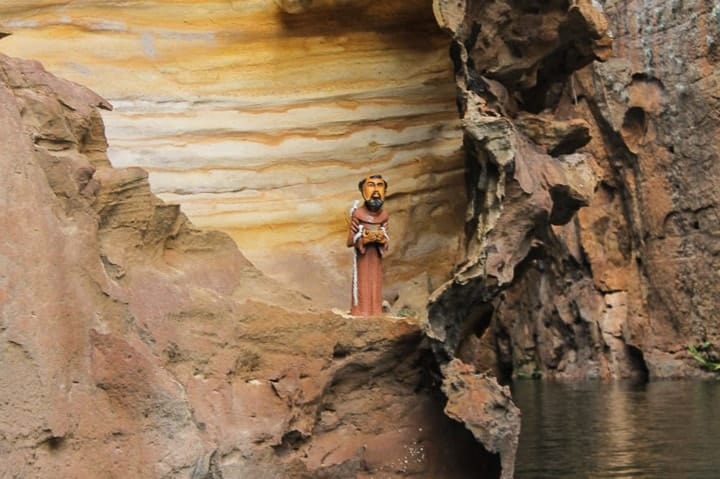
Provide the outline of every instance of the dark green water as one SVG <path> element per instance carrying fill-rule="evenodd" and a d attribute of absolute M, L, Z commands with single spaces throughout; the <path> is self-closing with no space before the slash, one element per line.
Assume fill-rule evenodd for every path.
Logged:
<path fill-rule="evenodd" d="M 720 381 L 660 381 L 643 384 L 588 382 L 569 384 L 534 381 L 519 381 L 512 384 L 513 398 L 522 411 L 522 427 L 516 464 L 515 479 L 599 479 L 603 478 L 720 479 Z"/>

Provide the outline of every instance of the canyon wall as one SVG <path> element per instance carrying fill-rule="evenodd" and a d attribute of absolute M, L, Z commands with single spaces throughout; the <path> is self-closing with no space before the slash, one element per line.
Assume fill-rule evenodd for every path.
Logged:
<path fill-rule="evenodd" d="M 430 304 L 430 334 L 443 341 L 441 352 L 504 376 L 571 378 L 660 378 L 703 374 L 687 352 L 687 345 L 718 341 L 716 213 L 717 155 L 717 76 L 714 69 L 719 6 L 706 2 L 564 1 L 546 2 L 482 1 L 448 2 L 437 0 L 435 6 L 440 23 L 450 32 L 467 149 L 470 209 L 465 257 L 452 280 L 437 291 Z"/>
<path fill-rule="evenodd" d="M 264 272 L 301 291 L 322 306 L 349 308 L 351 255 L 344 244 L 347 212 L 358 195 L 357 182 L 370 172 L 382 172 L 389 180 L 388 208 L 392 217 L 393 247 L 387 259 L 387 300 L 420 312 L 430 291 L 445 281 L 457 256 L 464 209 L 462 134 L 457 117 L 447 38 L 436 24 L 429 2 L 422 0 L 397 2 L 351 1 L 277 2 L 272 0 L 120 2 L 35 0 L 21 4 L 5 1 L 0 7 L 0 30 L 13 33 L 0 46 L 5 54 L 40 60 L 51 72 L 94 89 L 115 107 L 103 113 L 110 141 L 109 158 L 115 166 L 139 166 L 149 171 L 152 190 L 164 200 L 180 204 L 196 225 L 228 232 L 246 256 Z"/>
<path fill-rule="evenodd" d="M 317 305 L 263 275 L 241 254 L 228 234 L 194 228 L 177 205 L 166 204 L 151 193 L 147 172 L 137 167 L 114 168 L 109 164 L 101 111 L 111 106 L 92 91 L 48 74 L 38 62 L 0 56 L 0 168 L 0 340 L 0 477 L 244 479 L 412 477 L 436 478 L 511 477 L 520 419 L 507 390 L 491 378 L 458 363 L 439 369 L 415 320 L 396 318 L 350 318 L 317 309 Z"/>
<path fill-rule="evenodd" d="M 2 475 L 76 477 L 308 478 L 373 477 L 512 477 L 520 414 L 495 379 L 457 362 L 438 365 L 415 318 L 351 320 L 321 310 L 328 306 L 348 306 L 350 257 L 343 245 L 346 209 L 358 195 L 354 185 L 369 171 L 380 170 L 391 180 L 387 207 L 392 215 L 393 254 L 388 258 L 388 297 L 405 315 L 422 314 L 428 293 L 448 277 L 462 236 L 464 158 L 445 38 L 427 5 L 417 2 L 378 6 L 371 2 L 282 3 L 282 9 L 270 2 L 180 3 L 39 2 L 0 7 L 0 24 L 13 35 L 4 39 L 3 51 L 42 59 L 53 71 L 95 88 L 112 101 L 47 74 L 39 64 L 1 57 L 6 171 L 15 171 L 4 182 L 2 273 L 2 409 L 0 416 Z M 201 226 L 222 228 L 232 236 L 195 228 L 174 203 L 180 203 Z M 292 291 L 265 276 L 253 263 L 301 292 Z M 252 263 L 237 251 L 231 239 L 245 248 Z M 110 148 L 103 132 L 103 117 L 109 126 Z"/>
<path fill-rule="evenodd" d="M 510 477 L 520 418 L 508 395 L 485 370 L 501 377 L 591 378 L 659 378 L 702 374 L 685 352 L 687 344 L 718 341 L 716 213 L 716 39 L 720 6 L 708 2 L 441 0 L 380 5 L 370 1 L 186 2 L 47 2 L 0 6 L 1 50 L 44 60 L 52 70 L 95 88 L 111 101 L 48 74 L 36 63 L 2 57 L 2 222 L 0 289 L 2 350 L 0 431 L 3 474 L 40 476 L 53 469 L 62 477 L 243 477 L 466 477 L 479 467 L 492 477 Z M 388 299 L 406 313 L 421 312 L 430 291 L 426 322 L 388 318 L 357 322 L 323 311 L 327 306 L 347 307 L 349 256 L 343 245 L 346 211 L 368 166 L 389 176 L 394 252 L 388 259 Z M 194 228 L 174 202 L 201 225 L 224 229 L 229 235 Z M 102 119 L 109 126 L 109 151 Z"/>
<path fill-rule="evenodd" d="M 607 63 L 596 65 L 579 75 L 578 82 L 585 98 L 581 103 L 580 114 L 594 120 L 597 140 L 590 148 L 606 152 L 600 165 L 601 188 L 591 206 L 579 215 L 577 225 L 596 288 L 602 293 L 608 312 L 605 334 L 612 351 L 624 343 L 632 361 L 640 352 L 650 375 L 662 377 L 698 373 L 692 360 L 689 365 L 685 346 L 709 341 L 716 344 L 720 339 L 720 321 L 716 313 L 720 292 L 718 285 L 717 200 L 720 174 L 716 136 L 718 107 L 715 39 L 719 31 L 720 6 L 715 2 L 691 1 L 650 2 L 603 2 L 614 39 L 614 55 Z"/>

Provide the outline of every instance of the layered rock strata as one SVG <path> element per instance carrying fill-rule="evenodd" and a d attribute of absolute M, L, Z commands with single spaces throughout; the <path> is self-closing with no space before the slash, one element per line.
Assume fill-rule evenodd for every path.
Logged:
<path fill-rule="evenodd" d="M 633 2 L 434 2 L 437 21 L 452 34 L 452 48 L 467 159 L 466 255 L 453 276 L 431 299 L 427 332 L 435 339 L 435 356 L 448 361 L 431 380 L 413 364 L 423 361 L 418 330 L 409 323 L 373 322 L 361 327 L 331 315 L 289 313 L 281 307 L 238 301 L 251 296 L 272 303 L 308 304 L 302 297 L 271 284 L 234 250 L 226 236 L 192 230 L 177 209 L 153 198 L 142 169 L 109 170 L 97 112 L 82 105 L 108 105 L 85 91 L 79 103 L 64 96 L 50 107 L 36 90 L 69 88 L 49 79 L 26 87 L 19 78 L 35 76 L 30 66 L 8 76 L 21 101 L 24 122 L 53 193 L 31 186 L 65 215 L 60 227 L 41 213 L 42 227 L 27 224 L 40 203 L 7 221 L 7 227 L 50 231 L 51 240 L 40 243 L 59 258 L 55 270 L 29 273 L 10 261 L 17 248 L 3 257 L 11 278 L 64 286 L 40 297 L 56 298 L 38 309 L 14 287 L 3 293 L 13 318 L 29 310 L 27 321 L 8 321 L 7 365 L 38 370 L 28 415 L 49 401 L 59 406 L 24 422 L 31 429 L 5 433 L 21 446 L 7 457 L 9 466 L 30 475 L 57 465 L 60 457 L 74 467 L 91 453 L 110 454 L 110 446 L 145 454 L 154 474 L 239 477 L 262 474 L 279 477 L 366 475 L 463 477 L 465 467 L 437 469 L 443 434 L 461 435 L 463 430 L 437 413 L 441 406 L 486 446 L 480 453 L 488 475 L 511 474 L 517 414 L 505 393 L 476 370 L 495 369 L 497 374 L 569 378 L 646 376 L 659 377 L 695 374 L 683 349 L 690 342 L 716 341 L 713 229 L 714 145 L 707 138 L 713 127 L 713 8 L 678 1 L 642 9 Z M 426 292 L 442 274 L 437 265 L 427 274 L 406 264 L 438 256 L 449 265 L 454 234 L 452 217 L 457 205 L 437 211 L 437 198 L 423 202 L 420 216 L 439 218 L 432 226 L 409 220 L 399 201 L 414 201 L 402 182 L 394 203 L 400 214 L 400 237 L 430 234 L 424 246 L 400 247 L 397 278 L 412 279 Z M 64 394 L 72 367 L 62 369 L 40 358 L 45 338 L 33 336 L 35 317 L 87 317 L 91 313 L 99 320 L 62 349 L 72 365 L 90 360 L 90 377 L 75 373 L 72 401 Z M 366 12 L 376 20 L 391 11 L 361 2 L 278 2 L 291 16 L 278 12 L 286 26 L 327 18 L 328 13 Z M 390 432 L 383 411 L 355 407 L 366 397 L 399 403 L 400 437 Z M 71 251 L 69 244 L 86 244 L 84 228 L 96 214 L 99 265 Z M 74 409 L 77 405 L 99 409 L 102 422 L 130 427 L 102 430 Z M 84 291 L 89 281 L 112 305 L 93 306 Z M 312 249 L 292 245 L 287 256 L 313 263 Z M 272 234 L 254 225 L 246 229 L 266 245 L 276 245 Z M 150 108 L 141 115 L 127 114 L 127 124 L 153 125 Z M 457 184 L 459 156 L 451 156 L 452 169 L 435 165 Z M 433 380 L 441 382 L 447 402 L 422 388 Z M 314 236 L 295 224 L 276 237 Z M 6 378 L 7 405 L 22 385 Z M 515 420 L 499 424 L 490 413 L 496 409 Z M 56 323 L 47 320 L 42 326 L 64 339 Z M 19 183 L 8 184 L 7 192 L 27 193 Z M 116 465 L 97 466 L 119 471 L 129 466 L 120 459 Z M 430 119 L 424 106 L 415 112 L 422 123 Z M 292 210 L 295 217 L 319 212 L 312 209 Z M 193 350 L 207 339 L 207 355 Z M 298 187 L 294 193 L 305 201 L 309 192 Z M 685 48 L 701 53 L 690 63 Z M 26 253 L 38 258 L 42 252 L 31 245 Z M 610 37 L 615 37 L 615 54 L 609 54 Z M 686 43 L 672 43 L 682 30 Z M 203 111 L 195 120 L 212 123 Z M 197 445 L 182 450 L 174 441 Z M 280 326 L 272 328 L 261 318 L 270 318 Z M 468 452 L 476 447 L 466 434 Z M 68 121 L 56 120 L 72 110 Z M 59 315 L 49 305 L 62 305 Z"/>
<path fill-rule="evenodd" d="M 506 447 L 507 430 L 517 430 L 517 422 L 498 422 L 495 415 L 504 408 L 514 412 L 506 394 L 493 380 L 461 369 L 447 373 L 452 382 L 446 398 L 439 395 L 439 373 L 417 323 L 398 318 L 355 320 L 318 310 L 312 303 L 264 276 L 243 257 L 227 234 L 195 229 L 176 205 L 168 205 L 151 193 L 147 172 L 135 167 L 111 168 L 99 109 L 111 108 L 105 100 L 86 89 L 48 74 L 39 64 L 0 56 L 0 151 L 2 206 L 0 210 L 0 365 L 0 475 L 10 477 L 109 478 L 318 478 L 423 477 L 430 478 L 509 477 L 514 451 Z M 445 403 L 451 416 L 458 410 L 484 428 L 481 435 L 442 414 Z M 467 411 L 467 385 L 485 398 L 487 409 Z"/>
<path fill-rule="evenodd" d="M 393 249 L 388 257 L 387 299 L 401 308 L 422 311 L 429 292 L 446 280 L 456 255 L 464 205 L 462 135 L 455 110 L 455 92 L 447 50 L 447 40 L 434 21 L 428 2 L 420 0 L 397 2 L 354 1 L 276 2 L 265 0 L 179 2 L 165 0 L 132 4 L 106 1 L 62 2 L 38 0 L 0 5 L 0 28 L 13 34 L 2 42 L 3 53 L 40 60 L 50 71 L 92 88 L 114 104 L 113 112 L 103 112 L 110 140 L 109 157 L 115 166 L 138 166 L 148 171 L 153 191 L 166 201 L 180 204 L 196 225 L 228 232 L 244 253 L 260 269 L 311 296 L 318 305 L 349 308 L 351 255 L 343 243 L 347 212 L 359 194 L 356 185 L 370 171 L 380 171 L 390 180 L 388 207 L 392 216 Z"/>

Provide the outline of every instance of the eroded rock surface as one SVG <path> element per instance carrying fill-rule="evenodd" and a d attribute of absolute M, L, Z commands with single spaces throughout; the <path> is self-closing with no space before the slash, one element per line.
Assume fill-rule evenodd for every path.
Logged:
<path fill-rule="evenodd" d="M 499 457 L 481 446 L 466 428 L 441 413 L 446 400 L 439 393 L 433 357 L 416 322 L 399 318 L 351 319 L 317 309 L 309 300 L 267 278 L 243 257 L 227 234 L 196 229 L 175 205 L 166 204 L 151 193 L 147 172 L 136 167 L 112 169 L 107 159 L 103 123 L 97 108 L 111 108 L 105 100 L 86 89 L 48 74 L 38 63 L 0 56 L 0 153 L 2 205 L 0 212 L 0 365 L 0 475 L 10 477 L 109 478 L 396 478 L 411 477 L 463 479 L 474 477 L 479 469 L 499 474 Z"/>
<path fill-rule="evenodd" d="M 686 345 L 720 341 L 720 323 L 715 312 L 717 308 L 717 184 L 720 177 L 717 159 L 717 97 L 716 47 L 718 7 L 701 1 L 640 2 L 630 1 L 602 1 L 614 39 L 614 55 L 605 63 L 586 68 L 576 76 L 581 98 L 576 113 L 592 120 L 595 140 L 588 146 L 599 158 L 600 191 L 589 207 L 580 213 L 576 229 L 596 288 L 601 293 L 605 307 L 600 328 L 604 336 L 611 336 L 610 348 L 615 355 L 631 353 L 642 361 L 652 377 L 683 376 L 700 372 L 686 354 Z"/>
<path fill-rule="evenodd" d="M 440 340 L 442 353 L 499 374 L 526 377 L 584 378 L 667 377 L 703 374 L 686 354 L 686 345 L 718 340 L 718 323 L 712 310 L 717 298 L 714 235 L 715 123 L 714 26 L 717 11 L 701 2 L 574 1 L 560 2 L 435 1 L 435 13 L 440 24 L 452 34 L 454 58 L 469 165 L 466 259 L 458 265 L 454 279 L 436 292 L 431 301 L 429 331 Z"/>
<path fill-rule="evenodd" d="M 489 451 L 500 455 L 501 479 L 512 479 L 515 459 L 520 431 L 520 412 L 511 399 L 509 388 L 501 388 L 497 383 L 495 377 L 487 374 L 478 374 L 474 367 L 467 365 L 456 358 L 443 367 L 444 380 L 442 388 L 448 399 L 444 410 L 448 416 L 464 424 Z"/>
<path fill-rule="evenodd" d="M 138 166 L 148 171 L 152 190 L 164 200 L 179 204 L 197 226 L 225 231 L 238 243 L 242 253 L 264 272 L 305 293 L 318 305 L 349 309 L 351 256 L 343 241 L 348 210 L 358 197 L 357 182 L 372 170 L 385 174 L 390 184 L 387 208 L 391 211 L 393 246 L 387 258 L 387 298 L 399 311 L 402 307 L 422 313 L 429 293 L 449 278 L 450 269 L 456 261 L 464 209 L 462 135 L 455 107 L 455 91 L 445 36 L 435 22 L 428 2 L 421 0 L 396 2 L 315 0 L 305 1 L 242 0 L 181 2 L 166 0 L 138 3 L 100 0 L 73 2 L 35 0 L 19 4 L 4 2 L 0 5 L 0 29 L 14 34 L 2 40 L 5 54 L 40 60 L 49 71 L 92 88 L 114 105 L 113 112 L 103 112 L 110 140 L 109 156 L 114 166 Z"/>
<path fill-rule="evenodd" d="M 459 90 L 459 103 L 468 155 L 468 194 L 470 202 L 466 216 L 466 258 L 458 265 L 453 279 L 434 293 L 429 306 L 429 330 L 447 356 L 460 358 L 480 369 L 493 369 L 504 360 L 500 334 L 504 325 L 501 314 L 505 298 L 525 281 L 527 266 L 545 253 L 564 255 L 564 246 L 553 228 L 570 222 L 578 208 L 589 204 L 597 182 L 592 155 L 577 151 L 590 141 L 590 125 L 584 120 L 558 117 L 551 108 L 563 94 L 563 87 L 573 71 L 595 60 L 606 58 L 610 39 L 606 33 L 606 24 L 588 2 L 578 2 L 569 7 L 564 1 L 518 7 L 502 1 L 452 3 L 439 1 L 435 3 L 436 15 L 453 37 L 452 53 Z M 522 349 L 516 341 L 528 339 L 511 330 L 510 343 L 506 348 L 511 357 L 508 366 L 518 369 L 523 365 L 512 355 Z M 536 329 L 526 323 L 518 312 L 509 319 L 532 329 L 530 355 L 547 342 L 537 340 Z"/>
<path fill-rule="evenodd" d="M 419 305 L 452 263 L 458 200 L 468 200 L 462 261 L 431 298 L 425 332 L 432 338 L 433 355 L 427 354 L 420 330 L 411 322 L 374 320 L 360 324 L 314 309 L 308 299 L 269 280 L 236 251 L 229 236 L 195 230 L 177 208 L 154 198 L 143 169 L 110 169 L 98 107 L 109 108 L 100 97 L 45 75 L 37 65 L 3 59 L 3 116 L 4 208 L 0 300 L 3 306 L 3 365 L 29 374 L 2 376 L 1 398 L 14 414 L 2 417 L 2 434 L 18 447 L 0 446 L 10 470 L 31 476 L 56 467 L 75 478 L 104 471 L 167 476 L 221 477 L 460 477 L 478 464 L 462 464 L 463 457 L 479 457 L 488 476 L 511 475 L 518 413 L 487 370 L 499 376 L 573 378 L 668 377 L 701 373 L 684 352 L 687 343 L 718 342 L 716 261 L 715 28 L 717 9 L 700 2 L 572 1 L 574 2 L 434 1 L 436 21 L 450 34 L 466 163 L 466 196 L 456 193 L 462 174 L 459 131 L 452 126 L 450 106 L 436 97 L 453 89 L 440 79 L 440 38 L 429 34 L 428 50 L 402 44 L 389 61 L 405 79 L 410 63 L 423 84 L 389 82 L 403 91 L 401 107 L 368 85 L 387 85 L 388 77 L 368 79 L 361 93 L 345 85 L 323 108 L 306 94 L 316 85 L 310 77 L 297 97 L 273 99 L 265 83 L 246 90 L 278 111 L 247 105 L 241 124 L 258 123 L 264 149 L 282 152 L 264 171 L 298 173 L 288 167 L 334 149 L 308 149 L 268 126 L 287 116 L 294 138 L 314 137 L 297 126 L 316 116 L 330 137 L 314 138 L 320 144 L 348 135 L 352 157 L 372 138 L 378 166 L 394 168 L 401 180 L 390 184 L 401 219 L 397 237 L 413 237 L 388 267 L 400 271 L 391 293 Z M 138 129 L 155 132 L 168 165 L 155 169 L 173 184 L 186 159 L 167 154 L 195 144 L 195 139 L 167 140 L 180 124 L 232 124 L 239 114 L 222 99 L 198 113 L 197 95 L 215 91 L 191 80 L 191 113 L 173 96 L 167 110 L 134 99 L 118 79 L 120 128 L 131 151 Z M 322 19 L 333 36 L 348 25 L 327 20 L 329 12 L 383 20 L 378 31 L 352 31 L 351 40 L 370 51 L 396 27 L 394 9 L 357 1 L 278 1 L 274 14 L 300 38 Z M 317 204 L 288 209 L 284 198 L 272 234 L 255 224 L 246 229 L 265 246 L 286 241 L 298 218 L 319 214 Z M 357 173 L 327 156 L 310 183 L 344 211 L 346 200 L 313 180 L 322 176 L 336 186 Z M 62 17 L 49 3 L 37 25 L 2 23 L 24 31 L 72 31 L 79 17 Z M 337 218 L 319 229 L 318 252 L 345 224 Z M 149 84 L 158 90 L 188 77 L 170 68 Z M 265 5 L 231 3 L 237 14 L 265 18 Z M 408 1 L 414 31 L 427 34 L 427 18 Z M 226 206 L 214 192 L 175 190 L 214 205 Z M 447 438 L 463 443 L 456 461 L 445 461 Z M 160 58 L 155 40 L 141 35 L 143 54 Z M 238 183 L 264 184 L 253 163 Z M 125 31 L 126 26 L 89 22 L 88 31 Z M 364 129 L 358 134 L 336 121 L 339 110 Z M 109 459 L 91 471 L 71 469 L 97 456 Z M 288 191 L 304 200 L 308 193 L 298 182 Z M 249 129 L 232 130 L 246 147 Z M 382 111 L 387 113 L 380 125 L 367 120 Z M 32 268 L 39 258 L 52 258 L 44 268 Z M 312 247 L 299 264 L 313 264 Z M 442 408 L 460 423 L 450 422 L 437 412 Z M 415 162 L 407 147 L 428 161 Z M 217 152 L 234 142 L 216 141 Z M 349 67 L 331 54 L 340 71 Z M 439 369 L 418 365 L 439 360 Z M 228 131 L 212 127 L 219 139 Z M 433 393 L 441 382 L 444 398 Z M 429 228 L 420 218 L 436 218 Z"/>

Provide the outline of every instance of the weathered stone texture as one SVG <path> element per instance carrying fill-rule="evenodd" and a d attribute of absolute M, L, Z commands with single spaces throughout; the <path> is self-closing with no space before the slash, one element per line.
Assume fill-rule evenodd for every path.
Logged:
<path fill-rule="evenodd" d="M 109 157 L 115 166 L 140 166 L 149 172 L 152 190 L 164 200 L 180 204 L 196 225 L 228 232 L 246 256 L 264 272 L 304 292 L 320 305 L 346 308 L 349 300 L 351 257 L 342 239 L 348 209 L 359 196 L 356 183 L 370 171 L 380 171 L 391 181 L 387 206 L 392 212 L 393 248 L 387 259 L 387 300 L 402 296 L 396 307 L 422 311 L 429 292 L 446 280 L 457 255 L 464 203 L 461 139 L 446 37 L 436 24 L 427 1 L 379 2 L 372 0 L 338 1 L 292 1 L 254 0 L 177 2 L 173 0 L 134 3 L 100 0 L 77 2 L 34 1 L 1 3 L 0 28 L 13 34 L 3 40 L 3 53 L 41 60 L 49 71 L 92 88 L 113 104 L 113 112 L 104 112 L 110 143 Z"/>
<path fill-rule="evenodd" d="M 688 374 L 686 344 L 720 340 L 720 325 L 716 312 L 720 292 L 716 281 L 718 269 L 716 238 L 719 171 L 717 157 L 717 83 L 715 39 L 718 33 L 718 7 L 705 2 L 608 2 L 604 5 L 615 39 L 615 53 L 608 63 L 583 71 L 579 78 L 586 100 L 583 104 L 587 117 L 595 120 L 605 154 L 601 172 L 604 192 L 579 219 L 589 257 L 610 259 L 605 263 L 591 259 L 591 268 L 599 270 L 598 288 L 608 297 L 622 295 L 626 312 L 619 312 L 622 331 L 619 337 L 642 351 L 650 374 L 658 376 Z"/>
<path fill-rule="evenodd" d="M 492 452 L 500 455 L 501 471 L 501 479 L 512 479 L 520 429 L 520 411 L 512 402 L 509 387 L 502 388 L 497 385 L 496 378 L 486 374 L 478 374 L 475 368 L 455 359 L 443 367 L 444 382 L 442 387 L 448 399 L 444 412 L 450 417 L 464 423 L 474 436 Z M 489 470 L 486 474 L 492 474 Z"/>
<path fill-rule="evenodd" d="M 146 171 L 136 167 L 113 169 L 107 161 L 102 121 L 97 108 L 110 108 L 106 101 L 85 88 L 53 77 L 38 64 L 0 56 L 0 154 L 2 205 L 0 212 L 0 367 L 0 477 L 117 478 L 359 478 L 384 477 L 469 478 L 478 467 L 499 474 L 498 456 L 485 449 L 462 425 L 445 417 L 432 355 L 415 320 L 394 318 L 357 320 L 318 310 L 309 300 L 265 277 L 242 256 L 228 234 L 195 229 L 176 206 L 166 204 L 151 193 Z M 491 391 L 500 390 L 493 381 L 476 378 Z"/>
<path fill-rule="evenodd" d="M 470 154 L 466 258 L 458 267 L 455 277 L 431 298 L 429 331 L 442 342 L 443 353 L 502 374 L 572 378 L 666 377 L 702 374 L 685 352 L 687 344 L 718 341 L 718 322 L 714 312 L 718 299 L 715 235 L 716 159 L 716 75 L 713 71 L 717 9 L 703 2 L 638 2 L 632 1 L 524 2 L 518 5 L 500 1 L 434 2 L 439 23 L 451 33 L 466 147 Z M 547 175 L 550 164 L 577 169 L 569 176 Z"/>
<path fill-rule="evenodd" d="M 0 397 L 22 421 L 3 415 L 0 432 L 18 447 L 0 449 L 9 467 L 30 476 L 63 464 L 82 464 L 91 454 L 111 458 L 96 469 L 172 477 L 192 471 L 193 477 L 403 477 L 465 477 L 465 464 L 441 461 L 445 437 L 462 437 L 463 451 L 477 453 L 489 475 L 511 474 L 518 416 L 507 396 L 484 372 L 521 377 L 585 378 L 666 377 L 701 374 L 684 351 L 688 343 L 720 341 L 717 245 L 716 44 L 718 9 L 705 2 L 435 0 L 432 11 L 450 38 L 462 131 L 452 119 L 454 88 L 445 78 L 444 44 L 420 1 L 391 6 L 361 1 L 279 1 L 199 5 L 180 14 L 167 1 L 148 4 L 122 24 L 92 21 L 106 14 L 91 2 L 59 8 L 49 2 L 23 23 L 17 10 L 5 8 L 2 27 L 17 34 L 3 40 L 14 48 L 32 50 L 29 35 L 86 38 L 82 55 L 106 32 L 143 74 L 150 102 L 140 98 L 112 55 L 89 70 L 56 60 L 53 66 L 92 79 L 114 72 L 113 82 L 100 82 L 119 106 L 109 119 L 119 163 L 148 165 L 154 188 L 173 200 L 182 199 L 201 224 L 221 226 L 266 270 L 297 283 L 318 302 L 347 304 L 347 280 L 330 274 L 318 282 L 306 281 L 314 272 L 347 270 L 341 255 L 345 212 L 368 153 L 390 179 L 393 236 L 405 241 L 388 265 L 396 307 L 417 308 L 432 289 L 425 330 L 440 368 L 417 366 L 430 359 L 416 325 L 401 320 L 352 323 L 332 314 L 313 312 L 310 300 L 269 280 L 236 251 L 229 236 L 195 230 L 178 209 L 153 197 L 145 170 L 109 168 L 98 107 L 110 108 L 102 98 L 44 74 L 37 65 L 4 59 L 3 80 L 4 197 L 1 285 L 3 364 L 29 374 L 1 376 Z M 463 253 L 449 282 L 439 283 L 453 262 L 460 232 L 459 205 L 467 200 Z M 164 11 L 172 33 L 158 31 L 147 18 Z M 317 72 L 298 53 L 317 52 Z M 217 30 L 201 19 L 219 12 Z M 446 396 L 440 400 L 429 392 L 440 383 Z M 468 430 L 437 413 L 441 407 Z M 258 48 L 227 53 L 240 44 Z M 131 464 L 119 452 L 142 458 Z M 306 311 L 290 312 L 277 305 L 290 305 Z M 44 269 L 29 266 L 50 257 Z M 182 56 L 176 43 L 188 42 Z"/>
<path fill-rule="evenodd" d="M 561 301 L 554 281 L 548 285 L 546 275 L 532 276 L 530 271 L 546 255 L 572 260 L 558 230 L 573 219 L 577 209 L 590 203 L 597 183 L 595 159 L 590 154 L 578 151 L 591 141 L 591 126 L 584 119 L 557 115 L 554 107 L 567 93 L 565 87 L 572 71 L 608 55 L 609 42 L 603 17 L 587 2 L 576 2 L 569 8 L 565 2 L 526 3 L 520 6 L 501 1 L 451 2 L 436 1 L 436 14 L 452 35 L 451 53 L 454 63 L 468 159 L 467 173 L 469 205 L 466 216 L 466 253 L 453 278 L 433 294 L 429 307 L 429 335 L 439 340 L 438 347 L 448 357 L 457 357 L 481 370 L 488 369 L 522 375 L 530 362 L 544 371 L 557 369 L 555 349 L 567 349 L 567 335 L 554 338 L 548 318 L 558 307 L 540 305 L 546 301 Z M 569 315 L 565 320 L 574 323 L 571 304 L 562 304 Z M 558 282 L 564 284 L 564 269 Z M 518 295 L 528 296 L 523 303 Z"/>

